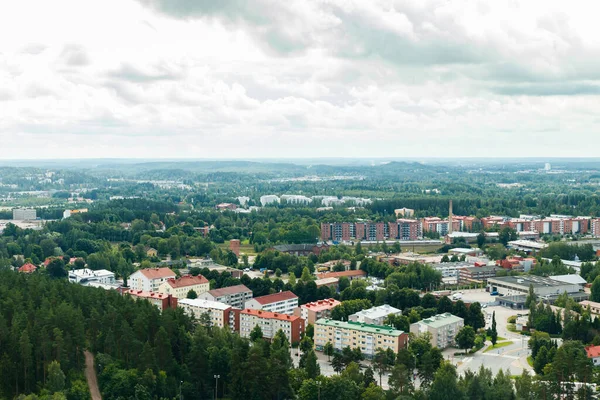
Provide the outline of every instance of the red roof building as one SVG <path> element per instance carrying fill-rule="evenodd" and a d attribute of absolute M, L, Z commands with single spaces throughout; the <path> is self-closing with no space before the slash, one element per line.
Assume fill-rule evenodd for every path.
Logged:
<path fill-rule="evenodd" d="M 299 343 L 302 335 L 305 329 L 305 321 L 301 318 L 297 316 L 275 313 L 261 310 L 245 309 L 240 312 L 240 336 L 249 338 L 252 331 L 256 326 L 260 327 L 263 333 L 263 337 L 267 339 L 272 339 L 279 330 L 283 331 L 290 343 Z"/>
<path fill-rule="evenodd" d="M 317 279 L 333 278 L 348 277 L 350 280 L 362 278 L 366 277 L 366 272 L 361 270 L 348 270 L 350 271 L 333 272 L 329 272 L 325 273 L 317 274 Z"/>
<path fill-rule="evenodd" d="M 600 364 L 600 346 L 586 346 L 585 349 L 588 358 L 592 359 L 593 365 L 596 366 Z"/>
<path fill-rule="evenodd" d="M 139 290 L 129 289 L 123 292 L 123 294 L 129 295 L 137 299 L 145 299 L 149 301 L 153 304 L 157 306 L 161 311 L 167 308 L 177 308 L 177 299 L 171 295 L 160 293 Z"/>
<path fill-rule="evenodd" d="M 331 313 L 332 309 L 342 303 L 339 301 L 332 298 L 329 299 L 319 300 L 315 302 L 312 302 L 302 305 L 294 310 L 294 315 L 298 316 L 304 319 L 307 323 L 314 324 L 318 319 L 323 318 L 329 318 Z"/>
<path fill-rule="evenodd" d="M 36 271 L 38 267 L 30 263 L 26 263 L 18 269 L 18 272 L 23 273 L 32 273 Z"/>
<path fill-rule="evenodd" d="M 294 313 L 294 309 L 298 307 L 298 297 L 290 291 L 281 292 L 254 298 L 245 302 L 245 308 L 248 309 L 261 310 L 291 315 Z"/>
<path fill-rule="evenodd" d="M 160 285 L 158 291 L 165 294 L 171 294 L 179 299 L 186 298 L 189 292 L 193 290 L 198 295 L 207 292 L 210 288 L 210 283 L 204 276 L 200 275 L 196 276 L 189 275 L 185 275 L 177 279 L 173 278 L 168 279 L 167 281 Z"/>

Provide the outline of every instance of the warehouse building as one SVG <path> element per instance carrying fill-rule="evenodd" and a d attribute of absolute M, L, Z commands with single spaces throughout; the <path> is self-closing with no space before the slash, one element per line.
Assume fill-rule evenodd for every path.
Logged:
<path fill-rule="evenodd" d="M 519 276 L 512 276 L 488 278 L 488 288 L 491 293 L 497 293 L 504 296 L 528 295 L 530 285 L 533 287 L 534 293 L 540 297 L 548 296 L 559 295 L 565 292 L 570 293 L 579 293 L 582 288 L 580 280 L 572 279 L 573 275 L 558 276 L 550 277 L 543 277 L 531 275 L 523 275 Z"/>

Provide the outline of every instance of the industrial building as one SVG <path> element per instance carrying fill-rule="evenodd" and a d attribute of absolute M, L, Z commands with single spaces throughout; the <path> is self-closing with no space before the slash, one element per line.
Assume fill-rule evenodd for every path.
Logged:
<path fill-rule="evenodd" d="M 36 209 L 16 208 L 12 210 L 13 212 L 13 220 L 34 220 L 37 218 Z"/>
<path fill-rule="evenodd" d="M 578 275 L 568 275 L 548 277 L 543 277 L 531 275 L 516 276 L 496 277 L 488 279 L 488 288 L 491 293 L 497 293 L 504 296 L 527 295 L 529 291 L 529 287 L 532 286 L 535 294 L 540 297 L 546 296 L 559 295 L 565 292 L 570 293 L 579 293 L 585 283 L 583 279 L 583 284 L 580 280 L 573 278 Z"/>

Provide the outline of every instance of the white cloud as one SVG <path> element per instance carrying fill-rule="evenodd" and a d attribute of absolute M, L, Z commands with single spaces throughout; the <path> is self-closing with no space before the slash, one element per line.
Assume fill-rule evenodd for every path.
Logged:
<path fill-rule="evenodd" d="M 123 157 L 413 156 L 596 156 L 594 149 L 600 142 L 598 113 L 600 109 L 600 40 L 595 19 L 597 5 L 588 2 L 528 1 L 495 2 L 480 0 L 329 0 L 256 1 L 108 0 L 94 4 L 75 0 L 48 2 L 24 0 L 0 5 L 0 149 L 2 158 Z"/>

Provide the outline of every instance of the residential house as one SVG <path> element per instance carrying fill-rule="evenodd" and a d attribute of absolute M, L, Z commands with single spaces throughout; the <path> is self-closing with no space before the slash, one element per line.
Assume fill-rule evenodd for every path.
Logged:
<path fill-rule="evenodd" d="M 294 315 L 298 316 L 304 319 L 308 324 L 314 324 L 318 319 L 325 318 L 329 318 L 331 314 L 331 310 L 335 307 L 342 303 L 341 302 L 332 298 L 328 299 L 320 300 L 314 302 L 310 302 L 306 304 L 302 305 L 294 310 Z"/>

